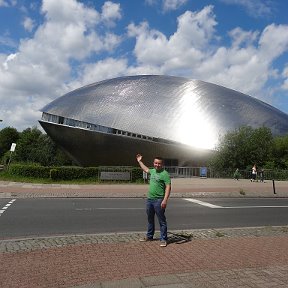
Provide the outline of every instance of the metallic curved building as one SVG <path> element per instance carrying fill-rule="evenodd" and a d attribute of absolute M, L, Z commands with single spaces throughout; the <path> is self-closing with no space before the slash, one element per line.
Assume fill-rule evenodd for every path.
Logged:
<path fill-rule="evenodd" d="M 180 77 L 153 75 L 142 75 L 117 78 L 94 83 L 72 91 L 53 101 L 42 109 L 42 118 L 39 122 L 50 137 L 81 166 L 136 165 L 135 154 L 142 153 L 147 164 L 152 163 L 153 157 L 159 155 L 165 158 L 165 165 L 194 166 L 203 165 L 211 153 L 213 148 L 220 136 L 243 125 L 255 128 L 264 126 L 269 127 L 274 135 L 281 135 L 288 132 L 288 115 L 269 105 L 252 97 L 224 87 L 198 80 L 193 80 Z"/>

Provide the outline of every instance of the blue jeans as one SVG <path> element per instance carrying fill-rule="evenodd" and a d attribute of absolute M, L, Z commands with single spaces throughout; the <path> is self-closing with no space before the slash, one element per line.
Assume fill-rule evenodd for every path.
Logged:
<path fill-rule="evenodd" d="M 160 228 L 160 240 L 167 240 L 167 224 L 165 214 L 165 209 L 161 209 L 161 203 L 164 199 L 147 199 L 146 206 L 146 211 L 148 218 L 148 224 L 147 237 L 149 238 L 153 238 L 155 231 L 155 215 L 156 213 L 159 222 Z"/>

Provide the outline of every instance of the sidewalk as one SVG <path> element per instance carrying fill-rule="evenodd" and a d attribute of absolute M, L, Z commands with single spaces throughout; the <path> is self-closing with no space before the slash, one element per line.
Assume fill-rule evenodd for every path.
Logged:
<path fill-rule="evenodd" d="M 273 182 L 270 180 L 265 181 L 265 183 L 257 182 L 251 182 L 247 179 L 235 180 L 231 179 L 193 178 L 176 178 L 172 180 L 172 190 L 171 197 L 258 197 L 288 197 L 288 181 L 274 181 L 275 194 L 273 188 Z M 131 197 L 146 197 L 147 189 L 147 184 L 107 184 L 85 185 L 46 184 L 36 184 L 12 182 L 0 181 L 0 198 L 7 198 L 11 197 L 15 198 L 44 197 Z"/>
<path fill-rule="evenodd" d="M 143 234 L 135 233 L 123 233 L 84 235 L 72 235 L 53 237 L 26 239 L 14 239 L 0 240 L 0 287 L 34 288 L 45 287 L 89 288 L 96 287 L 166 287 L 171 288 L 194 287 L 262 287 L 288 287 L 288 225 L 284 227 L 263 227 L 232 229 L 214 229 L 179 231 L 172 231 L 175 235 L 169 233 L 169 245 L 164 248 L 159 247 L 159 240 L 143 244 L 138 241 Z M 173 179 L 173 197 L 288 197 L 288 182 L 275 182 L 276 194 L 273 193 L 272 182 L 262 183 L 252 183 L 247 180 L 236 181 L 229 179 Z M 99 185 L 39 185 L 5 182 L 0 182 L 0 194 L 3 202 L 12 198 L 23 197 L 145 197 L 147 186 L 130 184 L 112 185 L 107 184 Z M 181 241 L 181 235 L 191 236 L 190 241 Z M 4 221 L 4 215 L 0 221 Z"/>
<path fill-rule="evenodd" d="M 0 273 L 0 287 L 21 287 L 25 288 L 52 287 L 88 288 L 97 287 L 169 287 L 177 288 L 184 287 L 278 287 L 288 287 L 288 227 L 268 227 L 264 228 L 207 230 L 197 230 L 185 231 L 193 234 L 192 240 L 181 244 L 177 244 L 177 237 L 170 237 L 170 242 L 167 247 L 161 248 L 158 241 L 143 243 L 138 242 L 140 234 L 133 234 L 89 235 L 0 241 L 1 250 L 0 255 L 1 268 Z"/>

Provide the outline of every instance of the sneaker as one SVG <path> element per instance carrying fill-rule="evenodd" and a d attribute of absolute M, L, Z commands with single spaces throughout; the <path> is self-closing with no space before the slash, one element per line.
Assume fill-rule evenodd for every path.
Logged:
<path fill-rule="evenodd" d="M 160 243 L 160 247 L 166 247 L 167 245 L 167 241 L 163 240 L 161 240 Z"/>
<path fill-rule="evenodd" d="M 147 236 L 145 237 L 140 239 L 140 242 L 146 242 L 153 241 L 153 238 L 148 238 Z"/>

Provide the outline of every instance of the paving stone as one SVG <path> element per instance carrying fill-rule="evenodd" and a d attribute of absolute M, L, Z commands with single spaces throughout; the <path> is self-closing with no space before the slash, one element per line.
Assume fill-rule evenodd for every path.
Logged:
<path fill-rule="evenodd" d="M 145 285 L 145 287 L 154 286 L 164 285 L 173 284 L 181 284 L 181 281 L 177 276 L 173 275 L 166 275 L 162 276 L 162 275 L 160 276 L 154 276 L 142 277 L 141 280 Z"/>
<path fill-rule="evenodd" d="M 183 283 L 179 284 L 167 284 L 159 285 L 153 286 L 155 285 L 149 286 L 145 286 L 149 288 L 149 287 L 154 288 L 184 288 L 188 287 L 184 284 Z"/>
<path fill-rule="evenodd" d="M 102 283 L 97 283 L 93 284 L 89 284 L 77 286 L 70 287 L 73 288 L 100 288 L 104 287 L 100 284 Z"/>
<path fill-rule="evenodd" d="M 140 280 L 136 278 L 131 278 L 133 279 L 127 279 L 115 281 L 102 282 L 101 285 L 102 288 L 141 288 L 145 287 Z"/>

